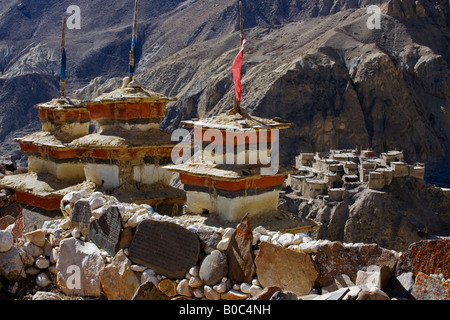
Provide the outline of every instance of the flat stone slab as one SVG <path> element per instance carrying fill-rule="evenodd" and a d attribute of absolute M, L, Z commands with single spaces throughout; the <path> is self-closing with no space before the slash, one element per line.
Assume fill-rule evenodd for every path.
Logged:
<path fill-rule="evenodd" d="M 189 270 L 189 269 L 197 264 L 201 246 L 200 241 L 197 235 L 182 227 L 172 223 L 146 220 L 139 225 L 129 250 L 129 257 L 133 263 L 146 266 L 152 269 L 157 273 L 165 276 L 171 279 L 182 279 Z"/>
<path fill-rule="evenodd" d="M 104 215 L 98 220 L 93 221 L 90 225 L 90 230 L 89 234 L 90 240 L 96 244 L 99 248 L 104 250 L 110 254 L 111 256 L 115 256 L 118 250 L 118 245 L 121 233 L 122 226 L 121 223 L 120 213 L 117 207 L 110 207 Z"/>
<path fill-rule="evenodd" d="M 71 224 L 72 228 L 77 228 L 85 237 L 89 237 L 90 219 L 92 215 L 91 209 L 89 201 L 79 201 L 75 203 L 73 211 L 71 218 Z"/>

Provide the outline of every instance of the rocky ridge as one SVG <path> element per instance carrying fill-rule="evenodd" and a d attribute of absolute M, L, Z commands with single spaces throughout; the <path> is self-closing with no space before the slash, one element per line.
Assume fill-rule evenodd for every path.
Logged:
<path fill-rule="evenodd" d="M 325 240 L 313 240 L 305 234 L 295 234 L 275 232 L 257 226 L 253 229 L 249 220 L 244 220 L 235 228 L 219 228 L 197 223 L 186 216 L 173 218 L 156 214 L 149 206 L 119 203 L 115 198 L 98 193 L 75 192 L 66 196 L 61 203 L 65 218 L 44 222 L 40 228 L 15 239 L 9 231 L 13 229 L 13 225 L 0 232 L 0 268 L 3 286 L 0 290 L 4 296 L 13 299 L 54 300 L 77 299 L 144 300 L 196 299 L 221 300 L 387 300 L 395 299 L 442 300 L 450 299 L 450 272 L 448 265 L 450 241 L 442 239 L 423 241 L 412 244 L 406 252 L 402 253 L 386 249 L 374 244 L 332 242 Z M 149 220 L 181 226 L 199 237 L 201 248 L 197 264 L 188 269 L 184 277 L 179 279 L 172 279 L 156 272 L 147 266 L 134 264 L 131 260 L 130 244 L 139 225 Z M 79 201 L 89 202 L 92 212 L 91 223 L 111 213 L 109 208 L 114 207 L 120 212 L 121 234 L 116 253 L 111 255 L 91 241 L 86 240 L 86 230 L 74 228 L 72 215 Z M 82 271 L 79 279 L 73 278 L 76 272 L 67 270 L 77 267 Z M 21 285 L 26 281 L 32 284 L 27 292 L 21 291 Z"/>

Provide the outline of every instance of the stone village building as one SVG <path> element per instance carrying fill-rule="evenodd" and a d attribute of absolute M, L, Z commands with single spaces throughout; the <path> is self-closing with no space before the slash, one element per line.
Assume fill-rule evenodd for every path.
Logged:
<path fill-rule="evenodd" d="M 310 199 L 314 199 L 318 197 L 323 197 L 331 201 L 339 201 L 346 197 L 348 190 L 353 189 L 362 184 L 367 184 L 368 189 L 381 190 L 386 186 L 390 185 L 394 177 L 400 177 L 409 176 L 423 180 L 425 175 L 425 165 L 418 163 L 414 165 L 408 164 L 404 161 L 404 156 L 403 152 L 397 151 L 390 151 L 382 154 L 378 158 L 372 150 L 364 150 L 360 152 L 356 149 L 354 150 L 332 150 L 327 153 L 303 153 L 296 157 L 296 168 L 301 172 L 294 174 L 290 174 L 287 180 L 287 185 L 291 187 L 298 195 Z"/>

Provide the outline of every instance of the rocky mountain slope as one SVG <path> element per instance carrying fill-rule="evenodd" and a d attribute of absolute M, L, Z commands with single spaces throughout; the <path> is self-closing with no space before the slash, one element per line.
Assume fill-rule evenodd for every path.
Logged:
<path fill-rule="evenodd" d="M 386 15 L 382 17 L 382 30 L 370 30 L 365 26 L 368 18 L 365 9 L 340 11 L 335 14 L 288 24 L 279 28 L 255 28 L 248 31 L 249 38 L 243 75 L 244 99 L 242 103 L 246 110 L 256 115 L 267 117 L 279 116 L 294 122 L 295 127 L 285 133 L 283 145 L 289 145 L 287 159 L 291 158 L 300 152 L 314 151 L 370 145 L 378 152 L 390 149 L 403 149 L 409 161 L 427 161 L 444 158 L 449 149 L 449 100 L 448 35 L 428 19 L 414 16 L 410 20 Z M 236 33 L 225 37 L 188 47 L 145 73 L 141 78 L 148 84 L 157 83 L 156 88 L 173 94 L 178 93 L 180 100 L 169 110 L 165 125 L 169 131 L 178 126 L 180 120 L 217 114 L 232 108 L 232 80 L 229 75 L 229 65 L 236 52 Z M 433 35 L 425 41 L 418 39 L 416 32 L 425 28 Z M 439 41 L 434 42 L 433 37 L 447 40 L 446 45 Z"/>

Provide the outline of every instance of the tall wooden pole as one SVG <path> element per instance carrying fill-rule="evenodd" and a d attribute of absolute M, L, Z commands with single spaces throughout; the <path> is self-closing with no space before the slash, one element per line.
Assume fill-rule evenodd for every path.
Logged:
<path fill-rule="evenodd" d="M 244 23 L 243 8 L 242 1 L 239 1 L 240 15 L 240 29 L 241 47 L 245 37 L 244 34 Z M 240 101 L 238 100 L 236 96 L 234 98 L 234 109 L 235 113 L 241 114 L 243 113 L 241 107 Z"/>
<path fill-rule="evenodd" d="M 135 70 L 135 57 L 137 41 L 137 37 L 138 17 L 138 8 L 139 0 L 135 0 L 135 10 L 133 27 L 132 40 L 130 55 L 129 72 L 130 81 L 132 81 Z"/>
<path fill-rule="evenodd" d="M 61 97 L 65 98 L 66 94 L 66 85 L 65 81 L 66 77 L 66 51 L 65 53 L 66 31 L 67 20 L 66 16 L 63 20 L 62 40 L 61 45 L 61 56 L 60 87 Z"/>

